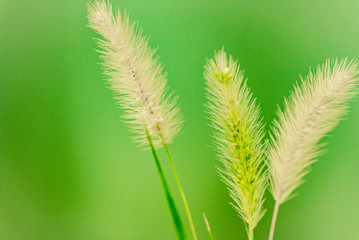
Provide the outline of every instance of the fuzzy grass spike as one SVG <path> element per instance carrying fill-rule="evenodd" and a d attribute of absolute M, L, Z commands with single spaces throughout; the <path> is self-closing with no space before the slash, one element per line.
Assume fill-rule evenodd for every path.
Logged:
<path fill-rule="evenodd" d="M 218 156 L 223 165 L 218 171 L 229 189 L 230 195 L 233 200 L 233 206 L 246 224 L 246 228 L 249 240 L 253 240 L 253 230 L 265 213 L 263 209 L 264 197 L 266 186 L 266 174 L 264 170 L 264 146 L 263 142 L 264 132 L 260 110 L 252 96 L 237 62 L 230 56 L 229 59 L 223 49 L 215 53 L 214 59 L 209 60 L 205 66 L 204 77 L 206 81 L 207 89 L 207 98 L 209 102 L 207 106 L 212 121 L 212 125 L 215 130 L 214 137 L 215 142 L 218 152 Z"/>
<path fill-rule="evenodd" d="M 268 151 L 268 164 L 270 175 L 270 181 L 271 191 L 276 202 L 273 217 L 269 240 L 273 239 L 275 224 L 279 207 L 284 202 L 293 197 L 294 190 L 304 182 L 303 178 L 309 171 L 309 166 L 315 161 L 322 151 L 323 144 L 319 141 L 328 134 L 339 122 L 347 112 L 349 100 L 353 99 L 357 93 L 358 75 L 357 62 L 345 60 L 331 62 L 328 60 L 322 66 L 318 66 L 314 74 L 311 70 L 305 80 L 302 79 L 300 85 L 296 85 L 293 92 L 289 98 L 285 100 L 285 110 L 278 113 L 278 120 L 274 121 L 270 147 Z"/>
<path fill-rule="evenodd" d="M 104 38 L 96 40 L 100 49 L 101 57 L 103 61 L 104 71 L 120 105 L 125 109 L 124 117 L 129 124 L 131 131 L 135 133 L 135 140 L 141 146 L 147 147 L 148 143 L 144 128 L 147 129 L 156 148 L 162 147 L 162 143 L 170 143 L 176 135 L 180 132 L 182 125 L 182 116 L 177 105 L 176 97 L 171 96 L 174 94 L 168 92 L 166 75 L 163 71 L 163 67 L 159 60 L 155 55 L 155 51 L 149 47 L 148 38 L 142 35 L 142 30 L 137 23 L 132 23 L 127 14 L 122 14 L 118 9 L 115 17 L 113 14 L 112 6 L 104 1 L 99 1 L 89 5 L 88 14 L 89 26 Z"/>

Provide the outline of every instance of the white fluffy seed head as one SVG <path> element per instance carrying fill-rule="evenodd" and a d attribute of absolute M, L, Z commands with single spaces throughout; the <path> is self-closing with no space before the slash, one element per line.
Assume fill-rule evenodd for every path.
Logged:
<path fill-rule="evenodd" d="M 326 135 L 338 124 L 340 119 L 347 113 L 348 101 L 357 94 L 358 76 L 357 62 L 353 60 L 348 62 L 345 58 L 344 60 L 331 62 L 328 59 L 324 65 L 318 67 L 314 74 L 311 70 L 305 80 L 302 79 L 301 86 L 297 84 L 293 92 L 289 98 L 285 100 L 285 110 L 278 113 L 278 119 L 274 121 L 272 132 L 270 147 L 268 151 L 268 164 L 270 175 L 271 189 L 274 199 L 280 204 L 291 198 L 294 190 L 304 182 L 303 178 L 309 171 L 309 167 L 315 160 L 320 155 L 323 144 L 319 141 Z"/>
<path fill-rule="evenodd" d="M 159 61 L 158 57 L 154 57 L 155 51 L 148 46 L 148 39 L 142 35 L 142 31 L 137 23 L 132 23 L 126 13 L 122 14 L 118 9 L 113 16 L 112 5 L 103 1 L 97 1 L 88 6 L 88 11 L 89 27 L 95 30 L 104 39 L 97 39 L 97 43 L 100 48 L 101 57 L 103 61 L 104 71 L 120 105 L 125 109 L 124 117 L 130 126 L 130 130 L 138 135 L 134 137 L 138 145 L 146 147 L 148 144 L 144 127 L 147 129 L 156 148 L 160 147 L 163 143 L 170 143 L 176 135 L 180 132 L 182 125 L 182 116 L 177 105 L 177 97 L 173 97 L 173 94 L 168 92 L 166 75 L 163 71 L 163 67 Z"/>
<path fill-rule="evenodd" d="M 210 102 L 206 105 L 212 121 L 212 125 L 215 130 L 214 135 L 215 144 L 218 151 L 218 156 L 223 165 L 219 170 L 220 174 L 230 191 L 230 195 L 234 202 L 233 205 L 240 216 L 247 224 L 247 230 L 253 230 L 266 211 L 263 211 L 264 195 L 267 184 L 267 178 L 264 169 L 264 146 L 263 142 L 264 132 L 260 110 L 252 96 L 236 61 L 230 56 L 229 59 L 223 49 L 215 53 L 214 59 L 209 60 L 205 66 L 204 77 L 206 81 L 207 89 L 207 98 Z"/>

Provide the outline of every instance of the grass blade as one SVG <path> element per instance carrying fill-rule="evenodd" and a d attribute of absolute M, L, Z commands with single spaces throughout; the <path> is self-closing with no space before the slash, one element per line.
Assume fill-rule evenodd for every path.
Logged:
<path fill-rule="evenodd" d="M 187 234 L 185 229 L 174 199 L 170 191 L 167 181 L 160 163 L 152 141 L 151 137 L 148 132 L 147 128 L 145 128 L 146 133 L 147 137 L 155 162 L 158 172 L 165 194 L 169 207 L 174 224 L 177 232 L 178 238 L 182 240 L 187 239 L 188 239 Z"/>
<path fill-rule="evenodd" d="M 188 203 L 183 189 L 180 181 L 175 167 L 171 156 L 169 152 L 168 148 L 165 142 L 163 140 L 163 146 L 168 157 L 173 173 L 175 177 L 176 182 L 184 205 L 191 230 L 192 234 L 194 240 L 197 240 L 197 237 L 193 221 Z"/>

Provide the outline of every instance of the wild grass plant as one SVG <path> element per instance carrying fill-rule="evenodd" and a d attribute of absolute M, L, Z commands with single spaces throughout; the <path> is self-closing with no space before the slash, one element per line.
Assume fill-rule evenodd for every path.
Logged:
<path fill-rule="evenodd" d="M 118 11 L 114 14 L 111 4 L 104 1 L 98 1 L 88 5 L 89 27 L 95 30 L 102 38 L 96 38 L 99 47 L 105 74 L 116 99 L 121 107 L 125 109 L 124 119 L 128 124 L 130 129 L 134 134 L 134 139 L 140 148 L 151 150 L 171 212 L 172 217 L 179 239 L 188 239 L 186 230 L 162 168 L 157 152 L 160 147 L 164 148 L 169 160 L 185 207 L 193 238 L 197 239 L 189 206 L 167 145 L 179 134 L 182 126 L 182 116 L 177 104 L 177 98 L 169 91 L 166 81 L 166 75 L 163 71 L 163 66 L 155 55 L 155 50 L 150 49 L 148 45 L 148 38 L 142 35 L 142 30 L 137 24 L 130 21 L 128 14 Z"/>
<path fill-rule="evenodd" d="M 307 77 L 294 87 L 294 90 L 289 98 L 285 100 L 285 110 L 278 110 L 278 118 L 272 122 L 272 132 L 269 147 L 267 151 L 268 161 L 268 167 L 270 174 L 270 190 L 275 200 L 275 204 L 269 239 L 273 239 L 276 220 L 279 208 L 282 203 L 292 198 L 294 190 L 304 182 L 303 178 L 309 171 L 310 165 L 316 161 L 319 156 L 323 151 L 324 143 L 320 140 L 337 126 L 339 122 L 347 112 L 348 108 L 348 102 L 355 97 L 358 92 L 357 86 L 359 82 L 358 69 L 358 63 L 354 60 L 349 61 L 346 59 L 341 60 L 327 61 L 322 65 L 317 67 L 316 72 L 310 71 Z"/>
<path fill-rule="evenodd" d="M 294 90 L 289 97 L 284 99 L 284 109 L 278 109 L 277 119 L 273 120 L 268 140 L 259 104 L 253 96 L 238 62 L 222 50 L 215 52 L 213 59 L 208 59 L 204 69 L 204 76 L 208 101 L 206 105 L 213 129 L 213 139 L 219 161 L 218 172 L 229 191 L 233 207 L 244 223 L 249 240 L 254 240 L 254 229 L 267 211 L 263 208 L 265 200 L 264 196 L 267 190 L 271 192 L 275 202 L 268 240 L 273 240 L 276 221 L 280 205 L 293 197 L 296 189 L 303 183 L 310 166 L 314 163 L 323 151 L 323 139 L 339 122 L 348 111 L 348 102 L 356 96 L 359 79 L 357 62 L 353 60 L 328 60 L 295 85 Z M 167 86 L 167 76 L 154 50 L 150 49 L 148 41 L 138 24 L 130 21 L 128 14 L 112 9 L 110 2 L 98 1 L 88 5 L 89 27 L 95 30 L 100 36 L 97 41 L 105 75 L 119 105 L 125 109 L 124 118 L 134 136 L 135 141 L 141 149 L 151 151 L 168 204 L 178 239 L 198 239 L 188 202 L 167 145 L 180 133 L 183 122 L 182 115 L 177 103 L 177 99 Z M 169 161 L 185 211 L 191 234 L 190 238 L 181 216 L 157 154 L 160 148 L 164 149 Z M 206 217 L 203 213 L 209 239 L 214 239 L 212 232 Z"/>
<path fill-rule="evenodd" d="M 304 182 L 304 176 L 308 174 L 310 165 L 315 162 L 322 151 L 324 145 L 321 141 L 339 122 L 348 111 L 348 102 L 355 97 L 358 92 L 359 75 L 357 62 L 353 60 L 349 61 L 345 59 L 332 61 L 328 60 L 322 65 L 317 67 L 316 72 L 310 71 L 307 77 L 296 84 L 290 98 L 284 100 L 285 110 L 278 110 L 278 118 L 273 121 L 270 137 L 266 147 L 263 144 L 264 131 L 260 116 L 259 108 L 253 99 L 247 84 L 232 57 L 228 58 L 223 49 L 215 53 L 214 59 L 208 61 L 204 73 L 207 85 L 208 111 L 211 115 L 214 132 L 214 138 L 218 151 L 218 156 L 223 166 L 218 170 L 227 186 L 235 209 L 246 224 L 248 239 L 253 239 L 253 229 L 265 213 L 262 209 L 266 185 L 267 175 L 269 176 L 269 189 L 275 200 L 275 204 L 269 236 L 269 240 L 273 240 L 276 221 L 280 205 L 294 196 L 293 191 Z M 263 162 L 267 164 L 267 169 L 263 171 Z"/>
<path fill-rule="evenodd" d="M 211 117 L 212 125 L 215 130 L 214 135 L 215 144 L 217 148 L 218 157 L 224 166 L 219 168 L 219 173 L 228 187 L 233 203 L 234 208 L 246 224 L 246 228 L 249 240 L 253 240 L 253 231 L 257 224 L 264 214 L 263 206 L 266 187 L 266 174 L 264 168 L 265 149 L 263 140 L 264 134 L 264 126 L 259 108 L 248 87 L 238 64 L 230 55 L 229 59 L 223 49 L 215 54 L 214 59 L 208 60 L 205 67 L 204 78 L 206 79 L 208 104 L 207 105 L 208 111 Z"/>

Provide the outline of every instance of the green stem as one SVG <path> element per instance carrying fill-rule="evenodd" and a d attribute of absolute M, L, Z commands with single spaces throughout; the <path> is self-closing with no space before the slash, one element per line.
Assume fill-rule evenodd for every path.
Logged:
<path fill-rule="evenodd" d="M 181 219 L 179 212 L 177 208 L 173 197 L 170 191 L 169 186 L 166 179 L 158 157 L 153 144 L 152 139 L 146 127 L 145 126 L 145 130 L 147 137 L 155 162 L 158 172 L 162 185 L 171 213 L 172 218 L 176 229 L 177 233 L 179 239 L 182 240 L 188 239 L 187 236 L 186 232 Z"/>
<path fill-rule="evenodd" d="M 202 210 L 203 217 L 206 225 L 208 236 L 210 240 L 214 240 L 211 230 L 209 223 L 204 212 Z"/>
<path fill-rule="evenodd" d="M 162 142 L 163 146 L 170 162 L 171 167 L 177 184 L 179 190 L 182 198 L 183 203 L 185 207 L 186 212 L 191 230 L 192 234 L 194 240 L 197 240 L 197 237 L 194 225 L 191 214 L 189 206 L 180 181 L 176 170 L 171 156 L 169 152 L 168 148 L 161 134 Z"/>
<path fill-rule="evenodd" d="M 248 232 L 248 238 L 249 240 L 253 240 L 254 238 L 253 229 L 249 229 Z"/>
<path fill-rule="evenodd" d="M 279 205 L 281 205 L 277 202 L 279 201 L 276 201 L 273 214 L 271 225 L 270 231 L 269 240 L 273 240 L 275 228 L 277 217 L 279 209 Z"/>

